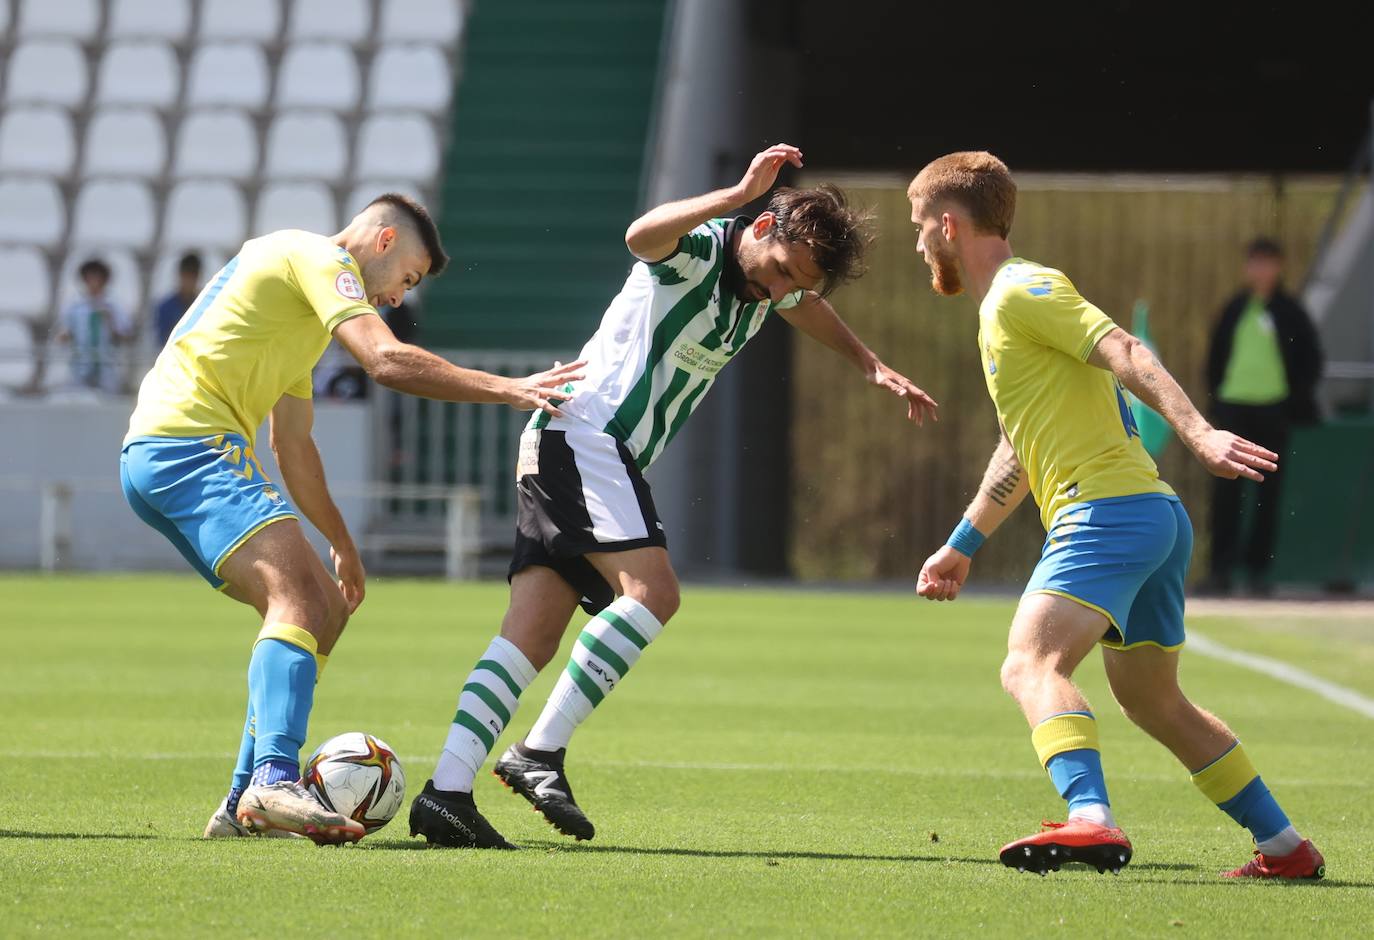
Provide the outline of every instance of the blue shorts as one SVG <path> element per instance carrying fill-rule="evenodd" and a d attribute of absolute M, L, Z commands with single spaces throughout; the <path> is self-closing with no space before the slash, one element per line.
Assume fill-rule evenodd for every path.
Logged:
<path fill-rule="evenodd" d="M 1024 593 L 1048 593 L 1067 597 L 1104 614 L 1111 623 L 1100 643 L 1119 650 L 1149 643 L 1171 651 L 1185 644 L 1184 589 L 1193 546 L 1193 531 L 1188 515 L 1177 497 L 1161 494 L 1144 494 L 1083 502 L 1065 507 L 1053 520 L 1039 560 Z"/>
<path fill-rule="evenodd" d="M 121 483 L 126 500 L 141 519 L 165 535 L 202 577 L 218 590 L 226 584 L 217 574 L 225 560 L 252 535 L 274 521 L 297 517 L 285 498 L 265 475 L 249 443 L 239 434 L 227 434 L 204 438 L 138 438 L 125 445 L 120 460 Z"/>

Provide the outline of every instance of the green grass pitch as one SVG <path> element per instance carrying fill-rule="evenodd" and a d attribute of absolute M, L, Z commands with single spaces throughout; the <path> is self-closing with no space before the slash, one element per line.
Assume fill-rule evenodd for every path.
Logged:
<path fill-rule="evenodd" d="M 1113 808 L 1137 847 L 1134 862 L 1117 877 L 1079 868 L 1039 878 L 997 864 L 997 848 L 1063 810 L 1033 755 L 1026 727 L 996 680 L 1011 602 L 969 599 L 940 606 L 893 594 L 686 589 L 682 613 L 575 740 L 568 769 L 580 800 L 599 828 L 593 843 L 567 842 L 485 773 L 476 796 L 496 826 L 525 849 L 515 854 L 426 849 L 408 837 L 404 816 L 353 848 L 259 839 L 206 843 L 196 837 L 225 790 L 242 718 L 253 615 L 188 577 L 56 577 L 0 576 L 0 935 L 279 936 L 286 932 L 546 936 L 741 935 L 1116 936 L 1367 935 L 1374 920 L 1374 721 L 1227 663 L 1185 654 L 1185 688 L 1231 723 L 1299 828 L 1314 837 L 1328 858 L 1328 879 L 1316 884 L 1228 883 L 1216 875 L 1249 857 L 1247 835 L 1197 794 L 1173 759 L 1119 716 L 1094 659 L 1079 676 L 1098 713 Z M 370 730 L 402 754 L 412 796 L 431 771 L 467 671 L 494 631 L 504 607 L 505 586 L 375 580 L 319 688 L 307 748 L 342 730 Z M 1374 694 L 1374 636 L 1365 624 L 1312 619 L 1259 626 L 1242 619 L 1196 618 L 1192 625 L 1231 647 L 1279 657 L 1367 695 Z M 557 674 L 565 650 L 527 694 L 512 731 L 527 730 Z"/>

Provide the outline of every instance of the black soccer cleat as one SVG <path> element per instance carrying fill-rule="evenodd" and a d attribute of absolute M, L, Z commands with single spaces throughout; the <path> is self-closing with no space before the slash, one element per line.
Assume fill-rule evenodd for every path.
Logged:
<path fill-rule="evenodd" d="M 423 792 L 413 800 L 409 816 L 411 836 L 423 835 L 429 844 L 450 847 L 516 850 L 516 846 L 505 840 L 477 810 L 472 794 L 456 791 L 438 791 L 431 780 L 426 782 Z"/>
<path fill-rule="evenodd" d="M 595 827 L 577 805 L 564 771 L 565 748 L 550 752 L 531 749 L 520 743 L 509 747 L 494 766 L 493 774 L 509 788 L 526 799 L 560 833 L 587 841 L 594 837 Z"/>

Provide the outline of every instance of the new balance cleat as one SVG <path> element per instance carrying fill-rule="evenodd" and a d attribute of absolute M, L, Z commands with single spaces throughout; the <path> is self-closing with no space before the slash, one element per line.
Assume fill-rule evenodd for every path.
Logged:
<path fill-rule="evenodd" d="M 1325 871 L 1324 858 L 1310 840 L 1304 840 L 1293 852 L 1282 856 L 1268 856 L 1256 850 L 1253 859 L 1241 867 L 1222 874 L 1227 878 L 1262 878 L 1317 879 L 1324 877 Z"/>
<path fill-rule="evenodd" d="M 252 837 L 259 834 L 265 837 L 292 838 L 301 838 L 300 834 L 279 830 L 271 830 L 261 833 L 256 833 L 238 822 L 234 815 L 227 810 L 227 797 L 221 803 L 206 825 L 202 838 L 209 839 Z"/>
<path fill-rule="evenodd" d="M 523 797 L 560 833 L 582 840 L 591 840 L 595 834 L 595 828 L 576 803 L 564 771 L 564 760 L 566 749 L 550 752 L 531 749 L 520 743 L 509 747 L 494 766 L 493 772 L 509 789 Z"/>
<path fill-rule="evenodd" d="M 456 791 L 443 792 L 436 790 L 431 779 L 420 794 L 412 802 L 409 819 L 411 836 L 423 835 L 429 844 L 449 847 L 507 849 L 512 850 L 517 848 L 498 833 L 476 808 L 472 794 Z"/>
<path fill-rule="evenodd" d="M 1043 875 L 1060 869 L 1063 864 L 1077 862 L 1096 868 L 1099 873 L 1107 871 L 1118 873 L 1132 858 L 1132 846 L 1122 830 L 1071 818 L 1067 823 L 1042 822 L 1042 832 L 1003 846 L 999 854 L 1000 861 L 1006 866 Z"/>
<path fill-rule="evenodd" d="M 264 835 L 277 832 L 293 833 L 305 836 L 320 845 L 356 842 L 367 833 L 362 824 L 325 808 L 299 781 L 281 781 L 272 784 L 250 787 L 242 794 L 236 814 L 238 822 L 251 831 Z"/>

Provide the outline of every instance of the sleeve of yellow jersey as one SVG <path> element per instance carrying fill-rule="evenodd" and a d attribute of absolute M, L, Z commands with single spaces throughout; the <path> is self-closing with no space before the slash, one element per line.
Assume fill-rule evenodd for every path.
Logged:
<path fill-rule="evenodd" d="M 1080 295 L 1067 277 L 1058 271 L 1042 269 L 1008 287 L 1002 299 L 1001 316 L 1007 326 L 1036 342 L 1060 351 L 1081 361 L 1086 361 L 1099 341 L 1117 325 L 1107 315 Z"/>
<path fill-rule="evenodd" d="M 367 301 L 364 287 L 355 263 L 345 251 L 323 239 L 312 239 L 296 246 L 290 255 L 290 262 L 297 289 L 327 330 L 331 333 L 342 322 L 355 316 L 378 313 Z"/>

